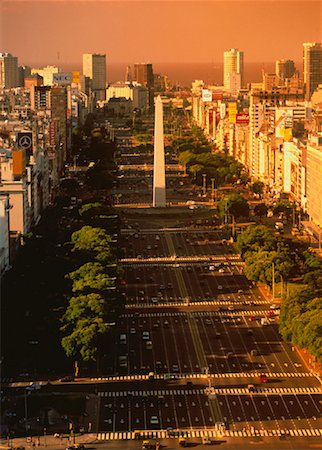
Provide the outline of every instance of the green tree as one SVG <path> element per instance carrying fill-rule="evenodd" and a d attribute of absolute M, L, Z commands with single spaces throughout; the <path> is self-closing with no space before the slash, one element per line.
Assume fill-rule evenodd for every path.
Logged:
<path fill-rule="evenodd" d="M 237 239 L 237 247 L 242 256 L 247 252 L 256 252 L 262 250 L 271 251 L 277 249 L 277 239 L 273 232 L 265 226 L 261 225 L 256 226 L 252 225 L 247 227 L 245 231 L 240 234 Z"/>
<path fill-rule="evenodd" d="M 268 208 L 264 203 L 260 203 L 255 205 L 254 210 L 255 215 L 261 218 L 267 215 Z"/>
<path fill-rule="evenodd" d="M 96 361 L 98 354 L 98 347 L 99 337 L 107 333 L 108 327 L 101 318 L 98 318 L 92 321 L 84 319 L 78 321 L 75 328 L 67 335 L 62 338 L 62 346 L 67 356 L 72 358 L 78 362 L 79 360 L 88 361 Z"/>
<path fill-rule="evenodd" d="M 255 194 L 262 196 L 264 187 L 264 183 L 260 181 L 255 181 L 251 186 L 251 191 Z"/>
<path fill-rule="evenodd" d="M 106 290 L 110 287 L 115 286 L 116 277 L 111 277 L 107 274 L 103 265 L 99 263 L 90 262 L 83 265 L 75 271 L 70 273 L 67 277 L 72 280 L 73 284 L 72 288 L 73 292 L 89 293 L 92 292 L 100 292 Z"/>
<path fill-rule="evenodd" d="M 247 200 L 239 194 L 231 194 L 224 197 L 219 201 L 218 205 L 218 209 L 219 213 L 222 217 L 228 214 L 233 215 L 235 219 L 242 217 L 247 217 L 249 214 L 249 206 Z"/>
<path fill-rule="evenodd" d="M 291 203 L 287 200 L 280 200 L 274 207 L 274 214 L 278 214 L 283 213 L 287 216 L 285 217 L 290 217 L 292 213 L 293 209 L 293 204 Z"/>
<path fill-rule="evenodd" d="M 73 251 L 85 252 L 93 255 L 95 259 L 96 259 L 102 262 L 107 262 L 112 260 L 113 256 L 110 244 L 112 241 L 112 237 L 106 233 L 104 229 L 98 228 L 94 228 L 90 226 L 84 226 L 79 230 L 73 233 L 72 235 Z"/>

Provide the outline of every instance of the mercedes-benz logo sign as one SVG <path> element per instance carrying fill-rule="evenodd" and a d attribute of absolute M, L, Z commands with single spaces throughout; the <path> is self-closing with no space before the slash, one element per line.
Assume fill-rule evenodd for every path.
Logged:
<path fill-rule="evenodd" d="M 30 149 L 32 146 L 32 139 L 31 137 L 27 135 L 24 135 L 19 138 L 18 143 L 19 147 L 26 149 Z"/>

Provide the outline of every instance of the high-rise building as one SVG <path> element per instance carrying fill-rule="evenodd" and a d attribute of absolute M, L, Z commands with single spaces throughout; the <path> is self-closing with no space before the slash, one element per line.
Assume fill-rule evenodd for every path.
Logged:
<path fill-rule="evenodd" d="M 95 94 L 96 100 L 105 100 L 106 84 L 107 79 L 106 74 L 106 54 L 83 54 L 83 75 L 90 78 L 92 81 L 92 90 Z"/>
<path fill-rule="evenodd" d="M 279 78 L 283 79 L 290 78 L 294 75 L 296 70 L 294 61 L 281 59 L 282 60 L 276 60 L 275 65 L 275 73 Z"/>
<path fill-rule="evenodd" d="M 46 111 L 51 109 L 51 87 L 49 86 L 42 86 L 31 84 L 30 87 L 30 104 L 31 110 L 39 111 L 40 110 Z"/>
<path fill-rule="evenodd" d="M 224 51 L 224 85 L 225 89 L 229 89 L 229 83 L 228 74 L 232 74 L 235 73 L 240 74 L 240 79 L 241 87 L 245 86 L 244 85 L 244 53 L 233 48 L 228 51 Z"/>
<path fill-rule="evenodd" d="M 0 53 L 0 88 L 10 88 L 17 87 L 19 83 L 18 76 L 18 58 L 13 56 L 9 53 Z"/>
<path fill-rule="evenodd" d="M 320 43 L 307 42 L 309 43 L 303 43 L 303 79 L 305 86 L 305 97 L 308 101 L 315 90 L 316 90 L 319 84 L 322 84 L 322 47 Z"/>
<path fill-rule="evenodd" d="M 66 159 L 67 153 L 68 131 L 67 116 L 68 101 L 67 88 L 62 86 L 56 86 L 51 88 L 51 115 L 52 119 L 58 123 L 60 138 L 61 151 L 58 160 L 58 165 L 61 170 Z"/>
<path fill-rule="evenodd" d="M 134 66 L 134 80 L 141 84 L 142 85 L 146 86 L 149 88 L 153 88 L 154 84 L 154 81 L 153 68 L 151 63 L 135 63 Z"/>
<path fill-rule="evenodd" d="M 53 75 L 60 72 L 60 69 L 56 66 L 47 66 L 43 68 L 32 68 L 31 70 L 31 74 L 39 74 L 42 78 L 43 76 L 43 84 L 46 86 L 52 86 L 53 84 Z"/>

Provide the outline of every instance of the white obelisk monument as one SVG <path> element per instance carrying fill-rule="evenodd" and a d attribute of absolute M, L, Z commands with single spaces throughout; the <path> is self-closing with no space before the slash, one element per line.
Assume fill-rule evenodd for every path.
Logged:
<path fill-rule="evenodd" d="M 166 196 L 165 173 L 165 164 L 164 143 L 163 120 L 163 106 L 162 101 L 160 95 L 155 99 L 155 116 L 154 139 L 154 158 L 153 191 L 153 207 L 166 207 Z"/>

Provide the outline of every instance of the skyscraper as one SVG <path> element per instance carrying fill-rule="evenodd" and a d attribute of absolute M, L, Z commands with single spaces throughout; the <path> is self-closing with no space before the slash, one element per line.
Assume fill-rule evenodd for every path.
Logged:
<path fill-rule="evenodd" d="M 322 47 L 320 43 L 307 42 L 309 43 L 303 43 L 303 79 L 305 86 L 305 97 L 308 101 L 314 91 L 315 91 L 319 84 L 322 84 Z"/>
<path fill-rule="evenodd" d="M 282 59 L 283 60 L 276 60 L 275 67 L 275 72 L 278 77 L 282 79 L 291 78 L 295 73 L 295 66 L 294 61 L 290 60 L 286 60 Z"/>
<path fill-rule="evenodd" d="M 106 80 L 106 54 L 83 54 L 83 75 L 90 78 L 92 81 L 92 90 L 95 94 L 96 100 L 105 100 Z"/>
<path fill-rule="evenodd" d="M 147 88 L 152 88 L 154 85 L 154 77 L 152 64 L 148 63 L 135 63 L 134 66 L 134 80 L 143 85 L 149 87 Z"/>
<path fill-rule="evenodd" d="M 233 48 L 228 51 L 224 51 L 224 85 L 225 89 L 229 89 L 229 79 L 228 75 L 236 73 L 236 74 L 240 74 L 240 78 L 241 86 L 242 88 L 244 85 L 244 53 Z"/>
<path fill-rule="evenodd" d="M 17 87 L 19 83 L 18 76 L 18 58 L 13 56 L 9 53 L 0 53 L 0 88 L 10 88 Z"/>

